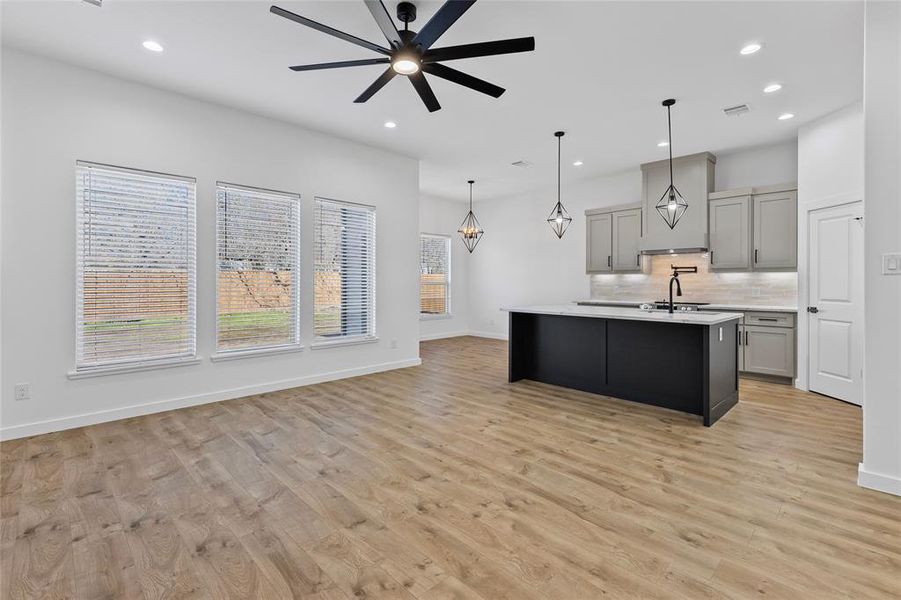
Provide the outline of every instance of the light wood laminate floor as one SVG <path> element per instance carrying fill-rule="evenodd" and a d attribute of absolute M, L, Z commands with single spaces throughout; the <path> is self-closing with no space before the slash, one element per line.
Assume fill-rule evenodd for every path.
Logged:
<path fill-rule="evenodd" d="M 901 499 L 855 486 L 861 452 L 861 416 L 859 408 L 783 386 L 742 380 L 740 404 L 711 429 L 688 415 L 530 382 L 506 383 L 506 344 L 493 340 L 460 338 L 422 343 L 422 366 L 2 443 L 2 598 L 10 598 L 379 598 L 414 599 L 753 598 L 892 598 L 901 594 Z"/>

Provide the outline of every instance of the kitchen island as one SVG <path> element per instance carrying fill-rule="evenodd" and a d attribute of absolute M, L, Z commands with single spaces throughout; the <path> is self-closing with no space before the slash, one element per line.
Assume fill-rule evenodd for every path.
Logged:
<path fill-rule="evenodd" d="M 662 407 L 702 416 L 704 425 L 710 426 L 729 411 L 738 401 L 737 315 L 725 313 L 669 313 L 665 311 L 646 311 L 634 308 L 583 306 L 561 304 L 503 308 L 509 313 L 509 382 L 527 379 Z"/>

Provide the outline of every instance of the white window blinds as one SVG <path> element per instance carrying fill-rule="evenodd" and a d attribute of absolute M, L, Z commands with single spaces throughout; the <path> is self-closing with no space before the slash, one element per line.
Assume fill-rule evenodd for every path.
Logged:
<path fill-rule="evenodd" d="M 194 358 L 196 330 L 195 233 L 195 183 L 193 179 L 79 162 L 76 166 L 77 241 L 76 258 L 76 370 L 87 370 L 167 359 Z"/>
<path fill-rule="evenodd" d="M 217 187 L 217 350 L 222 351 L 256 349 L 299 344 L 298 293 L 299 249 L 299 196 L 220 183 Z"/>
<path fill-rule="evenodd" d="M 375 207 L 316 198 L 314 212 L 315 229 L 314 282 L 314 332 L 317 340 L 375 337 Z"/>
<path fill-rule="evenodd" d="M 427 234 L 421 234 L 420 298 L 420 310 L 422 315 L 450 315 L 450 257 L 451 247 L 450 237 L 446 236 Z"/>

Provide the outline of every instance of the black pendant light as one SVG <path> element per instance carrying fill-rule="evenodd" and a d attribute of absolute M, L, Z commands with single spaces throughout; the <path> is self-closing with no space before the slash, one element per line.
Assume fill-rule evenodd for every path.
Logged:
<path fill-rule="evenodd" d="M 661 104 L 667 108 L 668 128 L 669 165 L 670 175 L 670 184 L 658 202 L 655 207 L 658 212 L 670 228 L 673 229 L 688 207 L 687 203 L 678 190 L 674 185 L 673 176 L 672 138 L 671 121 L 671 106 L 675 104 L 676 99 L 666 99 Z"/>
<path fill-rule="evenodd" d="M 462 238 L 464 244 L 470 253 L 472 253 L 482 236 L 484 232 L 478 220 L 475 216 L 472 210 L 472 186 L 475 180 L 469 180 L 468 183 L 470 187 L 470 208 L 468 213 L 464 219 L 458 231 Z"/>
<path fill-rule="evenodd" d="M 571 222 L 572 218 L 563 206 L 561 200 L 561 139 L 564 134 L 563 130 L 554 133 L 558 140 L 558 188 L 557 193 L 558 199 L 556 204 L 547 219 L 547 221 L 558 238 L 562 238 L 567 228 Z"/>

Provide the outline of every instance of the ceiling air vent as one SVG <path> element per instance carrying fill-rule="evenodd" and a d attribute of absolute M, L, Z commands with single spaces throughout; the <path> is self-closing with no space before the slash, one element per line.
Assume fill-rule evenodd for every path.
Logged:
<path fill-rule="evenodd" d="M 739 116 L 749 112 L 750 108 L 747 104 L 743 104 L 735 106 L 724 108 L 723 111 L 727 116 Z"/>
<path fill-rule="evenodd" d="M 511 165 L 516 167 L 527 168 L 533 166 L 533 163 L 530 162 L 526 160 L 518 160 L 513 162 L 512 161 Z"/>
<path fill-rule="evenodd" d="M 99 7 L 102 6 L 102 0 L 83 0 L 83 2 L 94 5 Z"/>

